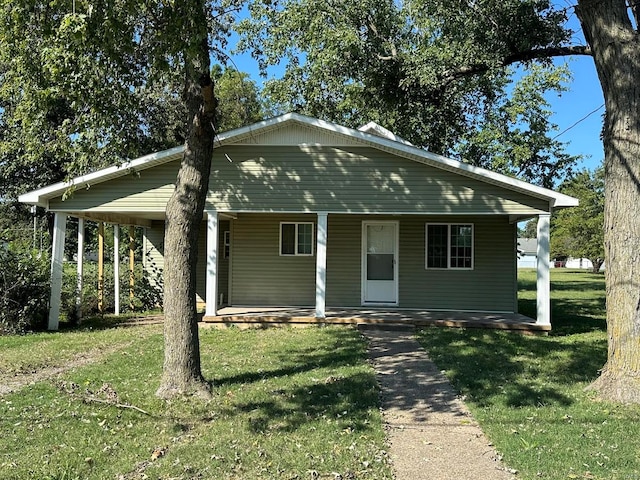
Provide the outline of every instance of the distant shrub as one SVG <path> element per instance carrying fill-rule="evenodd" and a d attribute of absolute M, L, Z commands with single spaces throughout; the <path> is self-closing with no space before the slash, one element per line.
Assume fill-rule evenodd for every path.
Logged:
<path fill-rule="evenodd" d="M 49 257 L 38 253 L 19 243 L 13 242 L 0 246 L 0 334 L 19 334 L 30 330 L 43 328 L 46 324 L 50 291 L 49 276 Z"/>

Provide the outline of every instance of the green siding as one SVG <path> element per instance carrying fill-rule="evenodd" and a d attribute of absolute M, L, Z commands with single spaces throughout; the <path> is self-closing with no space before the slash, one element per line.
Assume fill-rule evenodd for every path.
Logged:
<path fill-rule="evenodd" d="M 510 224 L 506 217 L 457 217 L 453 219 L 444 219 L 440 217 L 403 217 L 400 223 L 400 235 L 399 258 L 400 306 L 404 308 L 420 308 L 499 311 L 517 311 L 517 306 L 514 302 L 516 286 L 514 224 Z M 474 270 L 426 270 L 425 265 L 425 224 L 431 222 L 474 223 Z"/>
<path fill-rule="evenodd" d="M 164 222 L 154 221 L 151 227 L 145 229 L 145 253 L 144 266 L 153 282 L 157 275 L 162 275 L 164 268 Z M 206 221 L 201 224 L 198 240 L 198 260 L 196 268 L 196 301 L 201 304 L 205 303 L 206 293 Z M 219 244 L 221 253 L 218 263 L 218 295 L 223 294 L 226 303 L 228 300 L 229 260 L 222 257 L 223 237 L 223 231 L 229 229 L 229 221 L 219 221 Z"/>
<path fill-rule="evenodd" d="M 270 215 L 240 214 L 233 222 L 233 249 L 231 267 L 232 305 L 311 306 L 315 304 L 315 256 L 279 256 L 279 234 L 280 222 L 315 222 L 316 215 Z"/>
<path fill-rule="evenodd" d="M 481 216 L 455 217 L 454 223 L 474 223 L 474 270 L 425 270 L 425 224 L 431 222 L 446 222 L 451 219 L 435 216 L 399 216 L 329 215 L 327 257 L 327 307 L 358 307 L 361 302 L 361 240 L 363 220 L 399 220 L 399 308 L 411 308 L 461 310 L 516 311 L 515 225 L 509 223 L 507 217 L 491 217 Z M 314 221 L 315 215 L 271 215 L 243 214 L 234 221 L 233 240 L 232 305 L 313 305 L 315 301 L 315 257 L 282 257 L 278 255 L 279 227 L 280 221 Z"/>
<path fill-rule="evenodd" d="M 362 230 L 361 221 L 367 217 L 355 215 L 328 215 L 327 240 L 326 301 L 327 306 L 359 306 L 361 302 L 361 260 Z M 380 219 L 381 217 L 370 217 Z"/>
<path fill-rule="evenodd" d="M 151 226 L 144 229 L 144 236 L 143 245 L 144 253 L 143 264 L 144 268 L 147 273 L 152 284 L 158 285 L 162 276 L 164 268 L 164 222 L 154 221 Z"/>
<path fill-rule="evenodd" d="M 392 155 L 372 148 L 352 147 L 335 148 L 318 146 L 278 147 L 229 146 L 214 150 L 214 165 L 210 179 L 210 191 L 207 208 L 236 211 L 290 212 L 297 211 L 311 212 L 320 211 L 359 213 L 383 213 L 476 214 L 496 213 L 507 214 L 536 213 L 549 210 L 548 201 L 538 199 L 491 184 Z"/>
<path fill-rule="evenodd" d="M 59 198 L 50 200 L 50 210 L 57 210 L 61 209 L 71 211 L 86 210 L 96 212 L 115 212 L 119 213 L 134 212 L 164 212 L 166 208 L 166 203 L 173 192 L 180 161 L 174 161 L 105 182 L 93 185 L 88 188 L 75 191 L 70 197 L 63 201 Z"/>
<path fill-rule="evenodd" d="M 485 214 L 535 214 L 549 210 L 548 202 L 487 183 L 389 154 L 376 149 L 363 147 L 265 146 L 225 146 L 215 150 L 206 208 L 222 211 L 269 212 L 310 212 L 321 211 L 359 213 Z M 175 181 L 180 161 L 172 162 L 79 190 L 63 202 L 60 198 L 51 200 L 49 209 L 54 210 L 152 214 L 163 215 Z"/>

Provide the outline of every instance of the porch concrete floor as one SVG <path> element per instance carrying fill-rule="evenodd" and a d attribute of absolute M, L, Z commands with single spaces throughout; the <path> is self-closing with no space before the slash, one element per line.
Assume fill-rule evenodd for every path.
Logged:
<path fill-rule="evenodd" d="M 204 316 L 202 320 L 208 324 L 233 325 L 249 327 L 256 326 L 299 324 L 338 324 L 404 326 L 436 326 L 514 330 L 529 332 L 546 332 L 552 329 L 549 325 L 538 325 L 533 319 L 517 313 L 503 313 L 452 311 L 410 310 L 387 308 L 328 308 L 324 319 L 315 318 L 315 308 L 293 307 L 226 307 L 220 309 L 217 316 Z"/>

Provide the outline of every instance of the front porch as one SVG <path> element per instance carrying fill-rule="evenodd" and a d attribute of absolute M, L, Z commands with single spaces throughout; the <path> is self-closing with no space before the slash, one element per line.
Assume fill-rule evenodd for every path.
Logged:
<path fill-rule="evenodd" d="M 379 325 L 392 326 L 407 325 L 418 326 L 435 326 L 465 328 L 479 328 L 509 330 L 530 333 L 548 332 L 552 327 L 548 324 L 541 324 L 530 318 L 517 313 L 503 312 L 482 312 L 454 311 L 363 308 L 327 308 L 324 318 L 317 318 L 315 309 L 311 307 L 226 307 L 218 310 L 215 316 L 204 315 L 202 322 L 214 326 L 262 327 L 288 325 L 323 324 Z"/>

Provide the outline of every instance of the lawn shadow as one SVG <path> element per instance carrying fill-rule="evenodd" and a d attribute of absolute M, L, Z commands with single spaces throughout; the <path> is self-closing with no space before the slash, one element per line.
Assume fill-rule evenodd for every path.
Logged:
<path fill-rule="evenodd" d="M 275 354 L 278 359 L 279 368 L 265 370 L 256 364 L 246 372 L 214 379 L 214 388 L 240 386 L 259 382 L 269 386 L 268 396 L 256 399 L 254 395 L 244 401 L 236 401 L 222 412 L 231 416 L 239 411 L 250 416 L 248 428 L 255 433 L 278 431 L 291 432 L 316 419 L 341 422 L 342 428 L 357 431 L 370 430 L 369 417 L 371 409 L 375 409 L 379 403 L 379 391 L 373 371 L 364 372 L 360 369 L 353 370 L 351 374 L 343 374 L 345 367 L 362 365 L 366 360 L 366 346 L 363 340 L 349 328 L 336 328 L 330 330 L 331 341 L 317 348 L 305 347 L 291 348 Z M 305 374 L 316 371 L 317 375 L 311 377 Z"/>
<path fill-rule="evenodd" d="M 363 346 L 361 340 L 354 336 L 350 330 L 337 328 L 330 333 L 334 338 L 331 350 L 322 350 L 314 348 L 298 348 L 294 350 L 289 349 L 285 352 L 277 354 L 281 367 L 276 369 L 269 369 L 257 368 L 237 374 L 213 379 L 216 386 L 227 386 L 233 384 L 244 384 L 298 374 L 320 368 L 337 368 L 341 366 L 354 365 L 362 362 Z"/>
<path fill-rule="evenodd" d="M 249 429 L 255 433 L 267 433 L 271 431 L 290 432 L 317 420 L 341 423 L 340 430 L 348 429 L 354 432 L 362 432 L 370 429 L 369 421 L 371 409 L 376 407 L 379 398 L 374 375 L 370 373 L 356 373 L 346 377 L 318 379 L 318 382 L 308 385 L 271 390 L 270 400 L 250 401 L 238 404 L 235 408 L 250 416 Z"/>
<path fill-rule="evenodd" d="M 438 366 L 447 370 L 447 374 L 457 390 L 481 406 L 488 406 L 500 401 L 511 407 L 546 405 L 570 405 L 574 401 L 553 384 L 570 385 L 595 379 L 606 358 L 606 345 L 589 338 L 568 343 L 560 337 L 527 336 L 506 332 L 475 330 L 457 331 L 434 328 L 420 330 L 418 336 Z"/>

